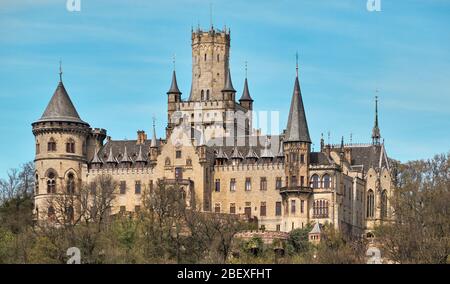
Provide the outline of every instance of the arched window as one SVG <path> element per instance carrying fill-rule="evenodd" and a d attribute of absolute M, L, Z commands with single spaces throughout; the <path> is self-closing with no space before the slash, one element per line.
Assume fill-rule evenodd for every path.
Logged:
<path fill-rule="evenodd" d="M 56 193 L 56 177 L 54 173 L 55 172 L 49 172 L 47 178 L 47 193 L 50 194 Z"/>
<path fill-rule="evenodd" d="M 70 194 L 74 194 L 75 192 L 75 179 L 73 173 L 69 173 L 67 177 L 67 193 Z"/>
<path fill-rule="evenodd" d="M 217 54 L 217 62 L 221 61 L 220 60 L 220 56 L 221 55 Z"/>
<path fill-rule="evenodd" d="M 205 52 L 204 57 L 204 61 L 208 60 L 207 59 L 207 54 Z"/>
<path fill-rule="evenodd" d="M 201 90 L 201 101 L 204 101 L 204 90 Z"/>
<path fill-rule="evenodd" d="M 69 153 L 75 153 L 75 141 L 73 139 L 69 139 L 66 144 L 66 152 Z"/>
<path fill-rule="evenodd" d="M 327 174 L 326 173 L 323 177 L 323 188 L 327 188 L 326 189 L 330 188 L 331 183 L 331 179 L 329 175 Z"/>
<path fill-rule="evenodd" d="M 384 190 L 383 191 L 381 194 L 381 218 L 386 218 L 387 216 L 387 204 L 388 200 L 387 196 L 387 192 L 388 191 Z"/>
<path fill-rule="evenodd" d="M 38 154 L 40 153 L 40 146 L 39 142 L 36 142 L 36 151 L 35 149 L 37 155 Z"/>
<path fill-rule="evenodd" d="M 52 152 L 56 151 L 56 143 L 54 139 L 52 138 L 51 137 L 48 143 L 48 152 Z"/>
<path fill-rule="evenodd" d="M 210 93 L 208 89 L 206 92 L 206 100 L 209 100 L 209 95 Z"/>
<path fill-rule="evenodd" d="M 316 218 L 328 218 L 329 216 L 329 204 L 328 200 L 315 200 L 313 204 L 313 217 Z"/>
<path fill-rule="evenodd" d="M 165 166 L 170 166 L 171 163 L 170 158 L 167 157 L 165 160 Z"/>
<path fill-rule="evenodd" d="M 369 218 L 373 218 L 374 216 L 374 194 L 372 190 L 370 188 L 367 195 L 367 217 Z"/>
<path fill-rule="evenodd" d="M 35 195 L 38 195 L 39 193 L 39 181 L 37 173 L 35 176 Z"/>
<path fill-rule="evenodd" d="M 315 174 L 311 177 L 311 184 L 312 188 L 319 188 L 319 176 Z"/>

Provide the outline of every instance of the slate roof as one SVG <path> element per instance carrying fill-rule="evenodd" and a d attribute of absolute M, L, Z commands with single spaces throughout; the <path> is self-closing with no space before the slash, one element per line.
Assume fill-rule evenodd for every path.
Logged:
<path fill-rule="evenodd" d="M 98 156 L 104 161 L 109 162 L 113 162 L 117 163 L 118 161 L 122 161 L 124 154 L 124 150 L 126 146 L 127 151 L 127 155 L 128 155 L 131 162 L 141 161 L 138 159 L 140 150 L 142 156 L 142 161 L 147 160 L 148 155 L 150 148 L 151 140 L 145 140 L 144 144 L 140 145 L 136 144 L 138 140 L 109 140 L 99 151 Z M 157 144 L 160 145 L 161 141 L 157 139 Z M 112 151 L 113 159 L 109 156 Z"/>
<path fill-rule="evenodd" d="M 304 142 L 311 143 L 306 117 L 304 109 L 300 87 L 298 77 L 296 77 L 294 86 L 294 90 L 292 98 L 291 103 L 286 131 L 285 142 Z"/>
<path fill-rule="evenodd" d="M 228 70 L 227 75 L 224 88 L 223 87 L 222 92 L 236 92 L 236 91 L 233 86 L 231 78 L 231 73 L 229 67 Z"/>
<path fill-rule="evenodd" d="M 65 122 L 72 122 L 81 123 L 89 125 L 81 119 L 66 90 L 61 80 L 54 93 L 43 114 L 38 122 L 52 121 Z"/>
<path fill-rule="evenodd" d="M 239 101 L 253 101 L 253 100 L 250 95 L 249 91 L 248 86 L 247 78 L 245 78 L 245 80 L 243 92 L 241 98 L 240 97 Z"/>
<path fill-rule="evenodd" d="M 333 163 L 326 153 L 320 152 L 311 152 L 310 155 L 310 164 L 313 165 L 330 165 Z"/>
<path fill-rule="evenodd" d="M 171 85 L 169 90 L 168 90 L 167 94 L 181 94 L 181 92 L 178 87 L 177 82 L 175 69 L 173 72 Z"/>
<path fill-rule="evenodd" d="M 375 168 L 379 168 L 380 164 L 380 158 L 381 160 L 381 167 L 390 167 L 386 162 L 386 157 L 384 157 L 385 154 L 383 148 L 383 144 L 379 145 L 375 145 L 355 146 L 350 146 L 352 152 L 351 157 L 352 155 L 352 161 L 351 165 L 354 166 L 359 165 L 363 165 L 366 170 L 372 167 Z"/>

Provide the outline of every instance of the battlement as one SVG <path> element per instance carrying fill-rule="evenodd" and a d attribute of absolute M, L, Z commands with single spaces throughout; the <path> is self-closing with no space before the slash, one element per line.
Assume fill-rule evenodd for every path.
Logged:
<path fill-rule="evenodd" d="M 220 172 L 238 171 L 241 172 L 249 171 L 268 170 L 284 170 L 284 163 L 275 161 L 273 162 L 259 162 L 252 164 L 243 163 L 236 165 L 231 164 L 221 165 L 215 165 L 214 168 L 215 171 Z"/>

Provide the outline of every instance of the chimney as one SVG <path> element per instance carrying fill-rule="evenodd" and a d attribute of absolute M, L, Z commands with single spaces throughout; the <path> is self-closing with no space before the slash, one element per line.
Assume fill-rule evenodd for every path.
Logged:
<path fill-rule="evenodd" d="M 146 135 L 145 131 L 141 130 L 138 130 L 137 133 L 137 145 L 141 145 L 144 144 L 147 139 L 147 135 Z"/>

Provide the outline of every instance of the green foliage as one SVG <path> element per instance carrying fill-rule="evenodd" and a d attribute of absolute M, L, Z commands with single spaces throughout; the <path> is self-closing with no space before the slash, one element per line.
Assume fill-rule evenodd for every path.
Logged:
<path fill-rule="evenodd" d="M 289 234 L 287 249 L 289 254 L 300 254 L 305 253 L 309 251 L 311 246 L 308 239 L 308 234 L 311 230 L 313 226 L 309 225 L 304 228 L 299 228 L 292 230 Z"/>

